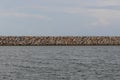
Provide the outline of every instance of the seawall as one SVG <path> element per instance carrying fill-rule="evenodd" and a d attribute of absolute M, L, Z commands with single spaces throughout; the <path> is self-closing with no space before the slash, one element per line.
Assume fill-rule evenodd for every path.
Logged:
<path fill-rule="evenodd" d="M 87 36 L 62 36 L 64 37 L 60 36 L 62 37 L 47 36 L 46 37 L 44 36 L 0 36 L 0 46 L 51 46 L 55 45 L 54 46 L 60 45 L 67 46 L 65 45 L 69 46 L 73 46 L 82 45 L 80 46 L 87 45 L 85 46 L 92 45 L 120 45 L 120 37 L 118 36 L 108 37 L 110 36 L 89 36 L 91 37 Z"/>

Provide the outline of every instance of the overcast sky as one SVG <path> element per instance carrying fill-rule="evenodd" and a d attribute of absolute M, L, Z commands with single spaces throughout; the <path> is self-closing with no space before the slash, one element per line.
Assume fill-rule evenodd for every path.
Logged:
<path fill-rule="evenodd" d="M 34 36 L 120 36 L 120 0 L 0 0 L 0 35 L 23 36 L 29 36 L 27 35 Z"/>

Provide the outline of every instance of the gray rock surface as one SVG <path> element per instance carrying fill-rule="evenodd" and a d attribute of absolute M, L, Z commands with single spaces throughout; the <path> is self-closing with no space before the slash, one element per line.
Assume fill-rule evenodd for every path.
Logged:
<path fill-rule="evenodd" d="M 68 45 L 120 45 L 120 37 L 114 37 L 116 36 L 111 37 L 107 36 L 100 36 L 102 37 L 98 36 L 92 36 L 94 37 L 90 36 L 92 37 L 86 36 L 81 37 L 79 36 L 72 36 L 66 37 L 68 36 L 62 37 L 58 37 L 60 36 L 56 37 L 48 36 L 49 37 L 45 36 L 47 37 L 43 36 L 39 37 L 35 36 L 0 36 L 0 45 L 3 46 L 21 46 L 19 45 L 24 46 L 39 46 L 43 45 L 41 46 L 52 45 L 65 45 L 63 46 Z"/>

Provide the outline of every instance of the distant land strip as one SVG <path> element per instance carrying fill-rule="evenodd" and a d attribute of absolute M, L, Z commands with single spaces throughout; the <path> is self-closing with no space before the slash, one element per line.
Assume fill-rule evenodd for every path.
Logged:
<path fill-rule="evenodd" d="M 97 46 L 102 45 L 120 45 L 120 36 L 111 36 L 113 37 L 107 36 L 0 36 L 0 46 L 60 46 L 58 45 L 65 46 L 91 46 L 95 45 L 95 46 L 99 45 Z"/>

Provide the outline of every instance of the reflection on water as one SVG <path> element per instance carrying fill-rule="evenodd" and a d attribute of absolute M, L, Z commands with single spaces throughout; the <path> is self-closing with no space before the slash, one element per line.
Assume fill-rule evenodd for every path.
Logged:
<path fill-rule="evenodd" d="M 2 47 L 1 45 L 0 50 L 0 80 L 120 80 L 120 46 L 20 46 Z"/>

